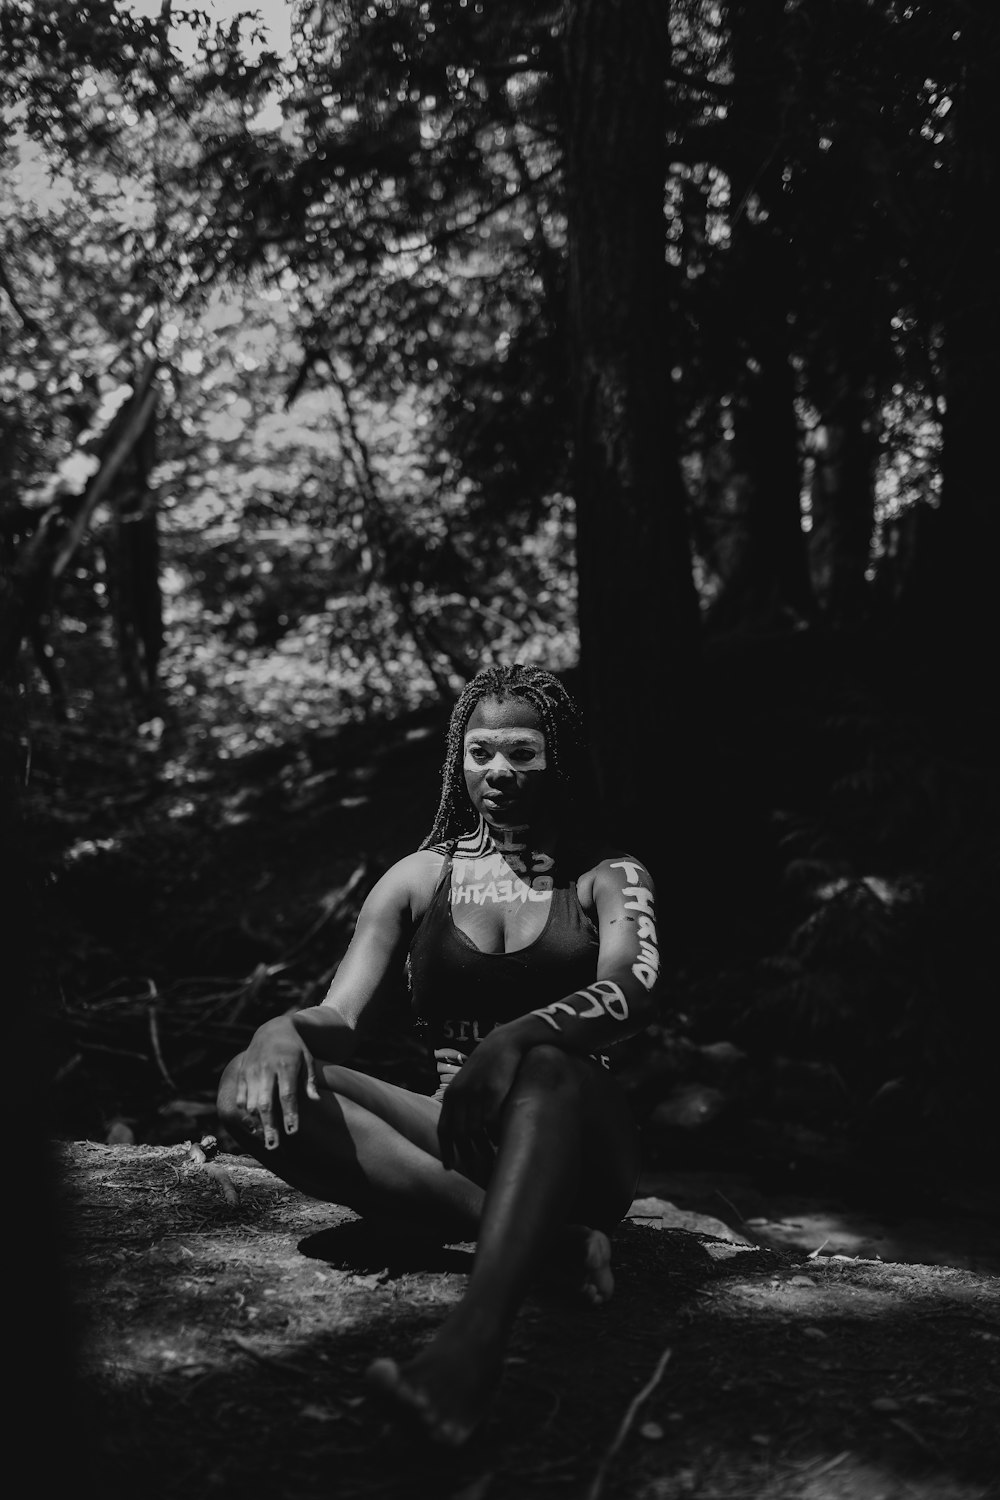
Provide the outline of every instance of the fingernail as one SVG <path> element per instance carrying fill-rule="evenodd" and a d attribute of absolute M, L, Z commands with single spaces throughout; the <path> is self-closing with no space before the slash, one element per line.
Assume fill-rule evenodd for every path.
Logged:
<path fill-rule="evenodd" d="M 296 1117 L 288 1117 L 285 1122 L 285 1131 L 288 1136 L 297 1132 L 298 1126 L 298 1121 Z"/>
<path fill-rule="evenodd" d="M 279 1145 L 278 1132 L 271 1127 L 265 1127 L 264 1136 L 264 1140 L 265 1148 L 269 1150 L 274 1149 Z"/>

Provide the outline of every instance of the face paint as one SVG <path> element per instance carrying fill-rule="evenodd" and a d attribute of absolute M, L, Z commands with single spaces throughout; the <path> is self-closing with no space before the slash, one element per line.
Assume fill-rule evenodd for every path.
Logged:
<path fill-rule="evenodd" d="M 493 836 L 509 830 L 513 841 L 527 843 L 543 831 L 549 834 L 556 808 L 553 799 L 557 789 L 551 782 L 553 770 L 543 719 L 530 704 L 515 700 L 484 699 L 477 705 L 467 721 L 463 738 L 463 766 L 467 792 L 473 807 L 484 818 Z"/>
<path fill-rule="evenodd" d="M 498 771 L 511 773 L 544 771 L 547 765 L 544 733 L 526 728 L 498 729 L 479 728 L 469 731 L 465 736 L 463 765 L 465 770 L 475 772 Z"/>

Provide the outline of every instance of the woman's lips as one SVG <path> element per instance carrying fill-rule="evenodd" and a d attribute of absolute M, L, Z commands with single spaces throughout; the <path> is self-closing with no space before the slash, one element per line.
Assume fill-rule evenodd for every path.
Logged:
<path fill-rule="evenodd" d="M 485 806 L 492 810 L 504 810 L 516 804 L 517 797 L 497 792 L 487 792 L 482 795 L 482 800 Z"/>

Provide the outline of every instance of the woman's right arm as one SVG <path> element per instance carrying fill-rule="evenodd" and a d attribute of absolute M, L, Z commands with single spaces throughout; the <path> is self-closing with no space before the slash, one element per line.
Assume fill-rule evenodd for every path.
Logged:
<path fill-rule="evenodd" d="M 298 1130 L 298 1099 L 300 1080 L 310 1098 L 319 1099 L 314 1062 L 346 1063 L 355 1047 L 357 1027 L 364 1013 L 391 984 L 404 959 L 413 925 L 415 904 L 422 903 L 433 882 L 435 857 L 423 852 L 404 858 L 381 877 L 364 902 L 349 948 L 321 1005 L 275 1018 L 258 1028 L 244 1054 L 237 1082 L 237 1105 L 260 1118 L 266 1148 L 272 1149 L 279 1144 L 278 1122 L 290 1136 Z"/>

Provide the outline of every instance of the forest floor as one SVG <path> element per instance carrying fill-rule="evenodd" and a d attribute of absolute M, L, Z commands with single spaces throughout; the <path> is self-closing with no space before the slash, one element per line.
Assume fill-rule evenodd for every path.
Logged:
<path fill-rule="evenodd" d="M 427 831 L 436 799 L 443 719 L 440 709 L 295 740 L 237 760 L 186 757 L 108 727 L 53 726 L 35 733 L 31 791 L 32 857 L 48 876 L 42 921 L 62 1004 L 54 1023 L 52 1117 L 69 1184 L 68 1260 L 82 1320 L 78 1360 L 96 1484 L 112 1497 L 440 1495 L 465 1500 L 532 1496 L 811 1500 L 979 1500 L 1000 1496 L 1000 1206 L 977 1067 L 992 1066 L 977 1020 L 984 987 L 950 975 L 945 1039 L 961 1039 L 951 1092 L 921 1135 L 910 1112 L 870 1115 L 823 1061 L 823 1039 L 798 1059 L 778 1058 L 761 976 L 799 916 L 775 852 L 779 835 L 816 809 L 844 754 L 818 709 L 783 684 L 817 680 L 798 664 L 766 695 L 755 680 L 719 727 L 700 842 L 711 858 L 698 876 L 660 856 L 678 891 L 694 887 L 701 923 L 677 922 L 689 944 L 664 1025 L 623 1056 L 620 1073 L 642 1123 L 647 1170 L 633 1217 L 616 1236 L 617 1297 L 600 1313 L 534 1294 L 521 1314 L 495 1410 L 485 1429 L 460 1456 L 427 1455 L 391 1433 L 364 1392 L 367 1363 L 417 1346 L 461 1293 L 472 1247 L 456 1245 L 418 1262 L 374 1239 L 346 1212 L 305 1200 L 245 1158 L 221 1157 L 228 1179 L 188 1162 L 187 1143 L 214 1129 L 214 1083 L 223 1064 L 268 1015 L 319 999 L 345 947 L 364 889 Z M 846 955 L 848 1023 L 863 1038 L 870 980 L 891 974 L 895 950 L 854 946 Z M 993 977 L 991 889 L 962 844 L 957 868 L 974 871 L 976 902 L 957 884 L 956 910 L 976 912 Z M 855 874 L 896 880 L 887 855 L 857 852 Z M 914 823 L 909 761 L 895 774 L 901 824 Z M 818 826 L 815 860 L 824 881 L 841 871 Z M 843 846 L 871 825 L 863 786 Z M 406 1046 L 378 1058 L 373 1072 L 413 1067 Z M 866 937 L 865 909 L 848 908 L 844 930 Z M 968 817 L 968 795 L 953 814 L 963 829 L 994 826 Z M 730 704 L 739 662 L 714 697 Z M 981 1099 L 971 1132 L 957 1108 Z M 968 951 L 968 929 L 957 928 L 949 953 Z M 21 1275 L 20 1240 L 10 1240 L 13 1276 Z M 878 782 L 873 805 L 895 806 Z M 622 1427 L 652 1376 L 656 1386 Z"/>
<path fill-rule="evenodd" d="M 404 1356 L 429 1335 L 461 1294 L 471 1261 L 469 1244 L 417 1251 L 379 1238 L 346 1210 L 307 1200 L 246 1157 L 223 1155 L 207 1166 L 192 1161 L 187 1147 L 84 1144 L 63 1145 L 73 1282 L 83 1315 L 80 1384 L 93 1484 L 106 1499 L 214 1497 L 441 1496 L 461 1500 L 626 1497 L 636 1500 L 987 1500 L 1000 1495 L 1000 1284 L 990 1272 L 771 1248 L 733 1233 L 717 1220 L 673 1214 L 657 1197 L 637 1201 L 615 1238 L 616 1296 L 596 1312 L 541 1288 L 530 1297 L 517 1323 L 498 1397 L 485 1427 L 457 1454 L 443 1453 L 393 1429 L 365 1390 L 365 1367 L 379 1355 Z"/>

